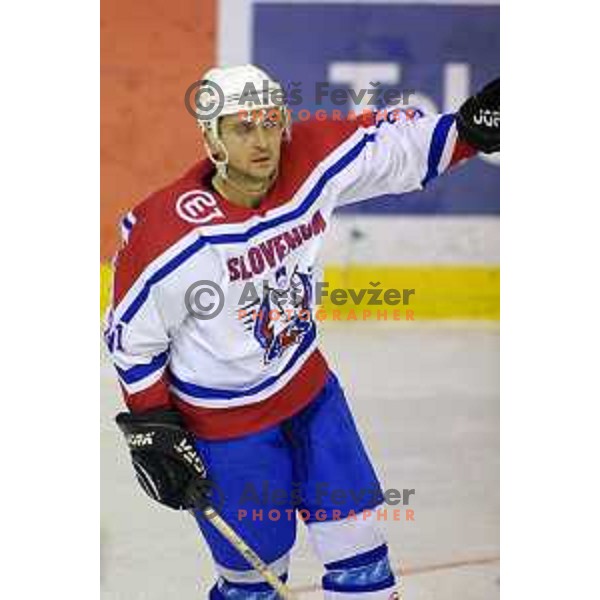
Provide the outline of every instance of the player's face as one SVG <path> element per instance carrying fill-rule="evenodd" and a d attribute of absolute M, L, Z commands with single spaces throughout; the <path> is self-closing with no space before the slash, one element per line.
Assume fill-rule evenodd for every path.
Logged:
<path fill-rule="evenodd" d="M 228 152 L 229 157 L 228 168 L 232 174 L 236 172 L 243 176 L 260 181 L 270 180 L 278 166 L 280 158 L 283 129 L 281 119 L 275 118 L 265 118 L 258 120 L 249 119 L 243 120 L 238 115 L 230 115 L 222 118 L 220 125 L 220 136 Z"/>

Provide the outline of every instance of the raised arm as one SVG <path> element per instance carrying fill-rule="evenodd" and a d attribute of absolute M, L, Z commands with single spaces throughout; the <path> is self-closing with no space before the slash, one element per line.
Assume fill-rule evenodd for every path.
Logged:
<path fill-rule="evenodd" d="M 409 109 L 389 108 L 360 119 L 353 131 L 349 132 L 347 124 L 340 123 L 339 128 L 345 137 L 333 153 L 344 157 L 344 165 L 335 179 L 338 191 L 339 204 L 346 204 L 385 194 L 400 194 L 422 189 L 451 167 L 481 152 L 490 153 L 500 149 L 499 79 L 466 101 L 457 113 L 427 115 L 417 108 Z"/>

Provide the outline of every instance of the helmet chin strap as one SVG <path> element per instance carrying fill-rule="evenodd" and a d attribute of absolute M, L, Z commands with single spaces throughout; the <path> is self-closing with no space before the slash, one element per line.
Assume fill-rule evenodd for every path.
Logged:
<path fill-rule="evenodd" d="M 217 172 L 223 179 L 227 179 L 227 168 L 229 157 L 227 149 L 223 142 L 217 136 L 215 140 L 219 147 L 219 151 L 225 158 L 219 159 L 214 155 L 210 146 L 204 137 L 203 144 L 208 157 L 213 164 L 215 165 Z"/>

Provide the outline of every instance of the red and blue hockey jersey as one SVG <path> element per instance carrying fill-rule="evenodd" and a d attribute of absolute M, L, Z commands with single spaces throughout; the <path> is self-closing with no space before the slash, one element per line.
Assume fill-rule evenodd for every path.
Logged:
<path fill-rule="evenodd" d="M 211 186 L 213 167 L 209 161 L 201 161 L 177 181 L 146 199 L 122 219 L 123 244 L 115 259 L 112 303 L 107 318 L 105 336 L 129 408 L 134 412 L 169 406 L 179 409 L 192 433 L 207 439 L 227 439 L 260 430 L 295 414 L 314 398 L 323 386 L 329 368 L 317 345 L 317 324 L 312 315 L 320 249 L 331 226 L 332 213 L 338 206 L 386 194 L 400 194 L 420 189 L 455 162 L 474 154 L 473 150 L 458 140 L 453 115 L 424 116 L 419 110 L 389 112 L 384 119 L 375 114 L 352 121 L 312 121 L 295 124 L 291 141 L 283 143 L 279 174 L 273 186 L 255 210 L 230 203 Z M 211 319 L 198 318 L 189 307 L 194 298 L 206 307 L 213 301 L 222 304 L 220 312 Z M 248 295 L 248 283 L 259 293 L 255 296 Z M 203 297 L 202 285 L 212 287 Z"/>

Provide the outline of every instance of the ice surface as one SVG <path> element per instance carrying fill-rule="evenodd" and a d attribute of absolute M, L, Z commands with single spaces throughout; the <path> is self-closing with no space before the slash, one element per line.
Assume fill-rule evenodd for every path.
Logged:
<path fill-rule="evenodd" d="M 395 568 L 405 567 L 405 600 L 492 600 L 499 597 L 499 337 L 496 325 L 455 323 L 413 323 L 391 324 L 346 323 L 329 325 L 323 332 L 323 348 L 342 381 L 360 429 L 385 487 L 416 489 L 410 503 L 415 512 L 415 522 L 383 522 Z M 102 600 L 189 600 L 205 598 L 213 577 L 210 557 L 191 517 L 153 505 L 136 486 L 129 463 L 128 452 L 111 419 L 122 406 L 112 367 L 104 357 L 101 370 L 102 400 L 101 418 L 102 498 L 101 520 Z M 304 600 L 323 597 L 318 587 L 322 569 L 312 554 L 302 525 L 292 557 L 291 584 Z"/>

